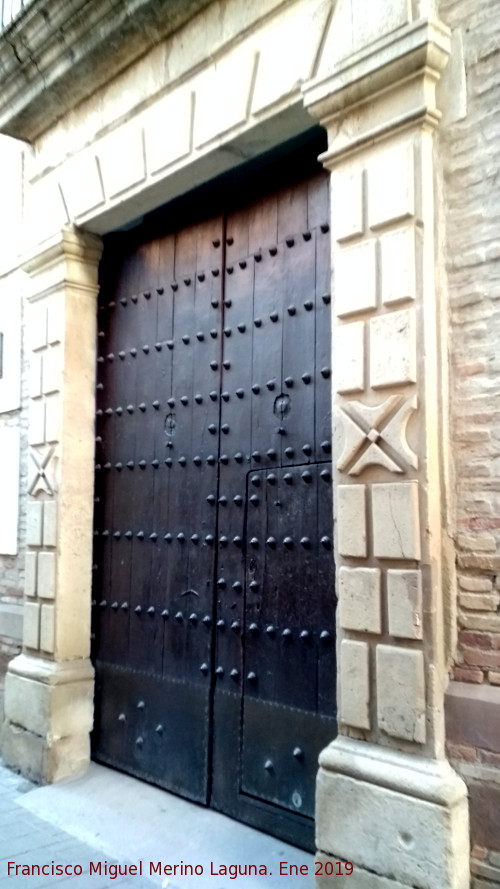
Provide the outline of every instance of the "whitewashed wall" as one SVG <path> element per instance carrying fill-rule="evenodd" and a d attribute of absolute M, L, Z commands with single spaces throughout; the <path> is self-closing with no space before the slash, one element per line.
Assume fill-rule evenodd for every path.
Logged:
<path fill-rule="evenodd" d="M 2 353 L 0 371 L 0 462 L 3 470 L 0 479 L 0 665 L 19 649 L 22 627 L 22 597 L 24 582 L 24 550 L 26 515 L 26 484 L 27 458 L 26 436 L 27 426 L 27 388 L 26 371 L 23 378 L 22 328 L 22 273 L 8 273 L 20 251 L 23 198 L 23 144 L 2 135 L 0 141 L 0 331 L 2 342 Z"/>

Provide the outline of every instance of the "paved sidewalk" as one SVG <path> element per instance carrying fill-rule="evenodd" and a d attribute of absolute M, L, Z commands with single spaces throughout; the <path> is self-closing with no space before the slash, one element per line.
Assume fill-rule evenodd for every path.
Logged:
<path fill-rule="evenodd" d="M 160 889 L 241 889 L 312 889 L 314 882 L 313 856 L 221 815 L 110 769 L 92 763 L 85 776 L 55 785 L 37 787 L 4 767 L 0 760 L 0 887 L 7 889 L 111 889 Z M 267 870 L 267 874 L 231 876 L 229 865 L 262 864 Z M 8 871 L 8 862 L 21 866 L 48 865 L 45 875 Z M 174 876 L 163 871 L 164 865 L 181 863 L 198 865 L 198 872 L 192 875 L 179 868 Z M 301 875 L 280 875 L 280 861 L 304 868 Z M 70 874 L 52 874 L 52 864 L 73 867 Z M 141 863 L 143 874 L 124 873 L 124 867 Z M 160 860 L 163 872 L 150 874 L 150 861 L 156 868 Z M 91 871 L 90 862 L 96 867 L 101 861 L 101 874 Z M 115 877 L 112 866 L 121 865 L 122 874 Z M 229 868 L 225 876 L 221 865 Z"/>
<path fill-rule="evenodd" d="M 109 877 L 89 876 L 89 862 L 101 860 L 101 852 L 94 847 L 78 840 L 71 834 L 34 815 L 20 804 L 25 794 L 36 791 L 36 787 L 0 764 L 0 886 L 15 889 L 49 889 L 53 886 L 62 889 L 103 889 L 111 885 L 119 889 L 134 887 L 138 889 L 151 889 L 152 883 L 147 879 L 123 877 L 110 881 Z M 83 872 L 81 876 L 70 875 L 31 875 L 21 874 L 8 876 L 8 861 L 19 864 L 40 865 L 56 863 L 81 865 Z"/>

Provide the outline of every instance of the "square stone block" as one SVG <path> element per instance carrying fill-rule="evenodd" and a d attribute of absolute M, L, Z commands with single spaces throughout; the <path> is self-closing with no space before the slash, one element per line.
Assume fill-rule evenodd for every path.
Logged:
<path fill-rule="evenodd" d="M 364 339 L 365 325 L 363 321 L 340 324 L 336 330 L 334 351 L 335 373 L 334 377 L 336 382 L 338 393 L 363 392 L 365 387 L 364 378 L 365 358 Z"/>
<path fill-rule="evenodd" d="M 338 550 L 341 555 L 356 557 L 367 557 L 366 508 L 366 486 L 358 484 L 340 485 L 337 490 L 337 518 Z"/>
<path fill-rule="evenodd" d="M 43 400 L 31 400 L 29 408 L 29 416 L 28 441 L 30 445 L 42 445 L 45 441 L 45 405 Z"/>
<path fill-rule="evenodd" d="M 57 172 L 44 172 L 41 177 L 31 183 L 29 188 L 25 189 L 25 210 L 24 214 L 26 235 L 26 244 L 38 244 L 41 240 L 57 234 L 70 222 L 63 200 L 59 185 Z M 32 280 L 27 287 L 31 288 L 35 286 Z"/>
<path fill-rule="evenodd" d="M 153 105 L 146 113 L 143 119 L 145 136 L 145 147 L 148 173 L 156 173 L 190 153 L 191 143 L 191 130 L 193 95 L 191 90 L 187 88 L 180 88 L 165 96 Z M 164 137 L 167 132 L 169 137 Z"/>
<path fill-rule="evenodd" d="M 29 361 L 29 383 L 28 388 L 30 397 L 35 398 L 40 397 L 42 393 L 42 355 L 32 352 Z"/>
<path fill-rule="evenodd" d="M 27 515 L 27 535 L 26 542 L 28 546 L 40 546 L 42 543 L 42 532 L 43 510 L 43 503 L 32 500 L 28 502 Z"/>
<path fill-rule="evenodd" d="M 408 142 L 395 146 L 388 147 L 382 144 L 375 155 L 370 160 L 367 166 L 368 172 L 368 221 L 370 228 L 376 229 L 388 223 L 414 216 L 415 212 L 415 187 L 414 154 L 413 144 Z"/>
<path fill-rule="evenodd" d="M 43 598 L 51 599 L 55 598 L 56 571 L 56 554 L 52 552 L 40 552 L 38 555 L 38 584 L 37 582 L 38 595 Z"/>
<path fill-rule="evenodd" d="M 340 648 L 340 688 L 341 692 L 340 709 L 340 718 L 341 722 L 354 727 L 368 729 L 370 728 L 370 716 L 369 712 L 370 694 L 369 667 L 369 646 L 365 642 L 343 639 Z"/>
<path fill-rule="evenodd" d="M 370 385 L 375 389 L 390 386 L 412 383 L 416 382 L 416 337 L 415 314 L 413 309 L 390 313 L 372 318 L 370 322 Z"/>
<path fill-rule="evenodd" d="M 332 217 L 333 221 L 333 236 L 339 243 L 354 236 L 363 234 L 363 169 L 360 165 L 333 172 L 331 178 L 331 190 L 333 201 Z"/>
<path fill-rule="evenodd" d="M 11 671 L 7 672 L 5 688 L 5 720 L 2 733 L 2 754 L 7 764 L 35 781 L 49 783 L 76 776 L 89 764 L 89 733 L 92 727 L 93 703 L 93 680 L 89 677 L 85 680 L 64 682 L 62 676 L 56 677 L 57 669 L 47 676 L 48 661 L 38 658 L 40 665 L 40 676 L 35 675 L 31 667 L 29 676 L 23 676 Z"/>
<path fill-rule="evenodd" d="M 381 268 L 381 291 L 383 304 L 390 305 L 404 300 L 415 299 L 416 293 L 416 269 L 415 244 L 416 232 L 412 225 L 383 234 L 380 240 Z"/>
<path fill-rule="evenodd" d="M 380 570 L 376 568 L 350 568 L 342 566 L 339 572 L 339 614 L 340 626 L 344 629 L 355 631 L 381 633 L 381 621 Z"/>
<path fill-rule="evenodd" d="M 1 727 L 0 746 L 3 764 L 19 772 L 26 778 L 35 782 L 44 780 L 44 773 L 45 746 L 44 741 L 40 736 L 27 731 L 18 725 L 6 720 Z"/>
<path fill-rule="evenodd" d="M 33 351 L 43 348 L 47 345 L 47 309 L 45 301 L 38 304 L 31 304 L 28 309 L 27 314 L 27 328 L 26 330 L 28 347 Z"/>
<path fill-rule="evenodd" d="M 387 571 L 387 586 L 389 633 L 396 637 L 412 639 L 422 639 L 423 634 L 422 601 L 422 579 L 420 570 L 392 570 Z"/>
<path fill-rule="evenodd" d="M 48 501 L 45 501 L 44 506 L 43 537 L 43 546 L 55 547 L 57 543 L 57 504 L 55 500 Z"/>
<path fill-rule="evenodd" d="M 316 827 L 318 848 L 334 859 L 350 861 L 355 865 L 352 876 L 344 878 L 345 886 L 360 889 L 470 889 L 469 864 L 468 806 L 465 786 L 460 795 L 456 791 L 446 792 L 453 779 L 459 784 L 458 776 L 448 778 L 444 773 L 441 781 L 425 774 L 433 769 L 429 762 L 414 755 L 415 767 L 397 768 L 401 755 L 391 750 L 385 755 L 379 771 L 376 746 L 371 744 L 366 753 L 366 769 L 362 754 L 356 758 L 355 774 L 344 773 L 341 762 L 337 772 L 320 768 L 317 784 Z M 388 782 L 377 771 L 389 772 L 393 779 Z M 337 878 L 329 878 L 332 889 L 337 883 Z M 390 757 L 394 758 L 394 771 L 391 770 Z M 423 768 L 419 775 L 419 762 Z"/>
<path fill-rule="evenodd" d="M 254 49 L 248 45 L 243 49 L 230 52 L 204 71 L 202 76 L 196 81 L 196 98 L 194 116 L 193 144 L 195 148 L 206 144 L 246 120 L 249 99 L 255 63 Z M 253 96 L 254 102 L 258 102 L 258 84 Z"/>
<path fill-rule="evenodd" d="M 34 782 L 44 784 L 76 777 L 87 770 L 90 760 L 90 740 L 88 731 L 61 738 L 43 737 L 26 730 L 11 722 L 6 721 L 3 726 L 1 738 L 2 757 L 5 764 Z"/>
<path fill-rule="evenodd" d="M 418 481 L 407 482 L 376 484 L 372 485 L 372 511 L 374 555 L 378 558 L 420 560 L 420 543 L 418 489 Z"/>
<path fill-rule="evenodd" d="M 301 5 L 296 3 L 287 3 L 277 15 L 272 14 L 261 21 L 258 31 L 254 31 L 248 42 L 258 54 L 254 90 L 249 96 L 251 103 L 249 110 L 251 115 L 262 115 L 263 111 L 273 105 L 278 109 L 289 103 L 299 84 L 309 80 L 313 73 L 328 17 L 328 6 L 321 0 L 308 0 L 306 27 Z M 254 4 L 256 10 L 263 11 L 263 7 Z"/>
<path fill-rule="evenodd" d="M 104 197 L 101 179 L 94 151 L 92 149 L 80 153 L 62 164 L 60 174 L 60 186 L 71 218 L 77 218 L 100 206 L 104 201 Z"/>
<path fill-rule="evenodd" d="M 25 558 L 25 595 L 32 597 L 36 596 L 37 588 L 37 553 L 28 551 Z"/>
<path fill-rule="evenodd" d="M 58 344 L 44 351 L 43 358 L 43 390 L 44 394 L 49 394 L 54 392 L 58 392 L 61 388 L 62 383 L 61 348 Z"/>
<path fill-rule="evenodd" d="M 376 240 L 368 240 L 352 246 L 341 247 L 335 253 L 334 263 L 335 273 L 335 311 L 340 318 L 362 311 L 372 310 L 376 308 Z"/>
<path fill-rule="evenodd" d="M 40 647 L 42 651 L 49 653 L 54 653 L 55 627 L 55 609 L 53 605 L 43 604 L 41 606 L 40 635 Z"/>
<path fill-rule="evenodd" d="M 25 602 L 24 607 L 23 632 L 23 641 L 25 646 L 34 649 L 38 649 L 39 645 L 40 631 L 40 605 L 36 602 Z"/>
<path fill-rule="evenodd" d="M 66 320 L 65 313 L 66 309 L 65 294 L 57 293 L 51 295 L 48 306 L 47 340 L 50 345 L 63 342 L 64 336 L 64 331 Z"/>
<path fill-rule="evenodd" d="M 377 711 L 379 728 L 393 737 L 424 744 L 426 737 L 425 710 L 425 685 L 423 652 L 412 649 L 399 648 L 387 645 L 378 645 L 376 652 L 377 674 Z"/>
<path fill-rule="evenodd" d="M 5 685 L 5 718 L 9 721 L 21 726 L 26 730 L 41 736 L 61 737 L 90 732 L 93 722 L 93 680 L 65 682 L 53 684 L 30 677 L 21 676 L 8 672 Z"/>
<path fill-rule="evenodd" d="M 121 126 L 101 139 L 96 145 L 106 197 L 111 198 L 123 193 L 144 180 L 146 174 L 142 127 L 133 122 Z"/>
<path fill-rule="evenodd" d="M 58 442 L 60 435 L 60 409 L 59 394 L 54 394 L 46 397 L 45 410 L 46 421 L 45 430 L 45 437 L 47 442 Z"/>

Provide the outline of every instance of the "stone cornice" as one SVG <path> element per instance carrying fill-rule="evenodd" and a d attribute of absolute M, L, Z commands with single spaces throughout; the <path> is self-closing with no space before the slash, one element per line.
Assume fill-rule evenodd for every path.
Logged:
<path fill-rule="evenodd" d="M 345 737 L 339 735 L 320 755 L 319 762 L 322 770 L 331 771 L 359 780 L 441 805 L 453 805 L 466 797 L 466 789 L 464 783 L 452 769 L 447 761 L 414 756 L 390 749 Z"/>
<path fill-rule="evenodd" d="M 176 30 L 201 9 L 209 4 L 210 0 L 92 0 L 66 0 L 56 3 L 51 0 L 34 0 L 0 36 L 0 132 L 31 143 L 78 103 L 168 35 Z"/>
<path fill-rule="evenodd" d="M 401 28 L 353 55 L 337 66 L 333 65 L 331 74 L 303 86 L 304 103 L 308 111 L 326 127 L 329 133 L 329 150 L 321 160 L 328 166 L 328 160 L 369 141 L 382 137 L 386 130 L 405 126 L 419 120 L 434 128 L 441 116 L 436 106 L 435 86 L 447 62 L 450 50 L 450 33 L 448 28 L 439 21 L 421 20 Z M 376 97 L 377 102 L 376 114 L 358 114 L 359 109 L 370 105 Z M 350 114 L 353 120 L 348 128 L 343 125 Z M 401 102 L 393 97 L 398 90 L 402 94 Z"/>
<path fill-rule="evenodd" d="M 59 663 L 49 659 L 37 657 L 27 654 L 20 654 L 9 662 L 9 673 L 28 679 L 34 679 L 49 686 L 92 680 L 94 676 L 94 670 L 90 661 L 86 658 L 77 659 L 70 661 Z"/>
<path fill-rule="evenodd" d="M 31 278 L 26 296 L 29 302 L 35 302 L 50 293 L 58 291 L 62 285 L 68 286 L 94 298 L 97 292 L 97 278 L 98 266 L 102 252 L 102 240 L 97 236 L 68 226 L 49 241 L 44 243 L 22 259 L 21 267 Z"/>

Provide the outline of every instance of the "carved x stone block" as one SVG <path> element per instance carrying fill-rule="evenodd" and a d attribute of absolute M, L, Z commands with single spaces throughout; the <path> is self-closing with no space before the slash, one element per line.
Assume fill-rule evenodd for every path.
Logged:
<path fill-rule="evenodd" d="M 344 433 L 344 447 L 336 466 L 339 470 L 353 476 L 358 476 L 368 465 L 379 465 L 394 473 L 403 473 L 408 467 L 417 468 L 419 460 L 406 441 L 406 428 L 410 416 L 417 408 L 416 395 L 406 399 L 401 395 L 393 395 L 377 406 L 367 406 L 358 401 L 349 401 L 338 410 Z"/>
<path fill-rule="evenodd" d="M 47 446 L 36 449 L 30 448 L 30 454 L 29 481 L 28 493 L 35 498 L 39 493 L 44 492 L 52 496 L 56 490 L 56 475 L 57 461 L 56 448 L 53 446 Z"/>

